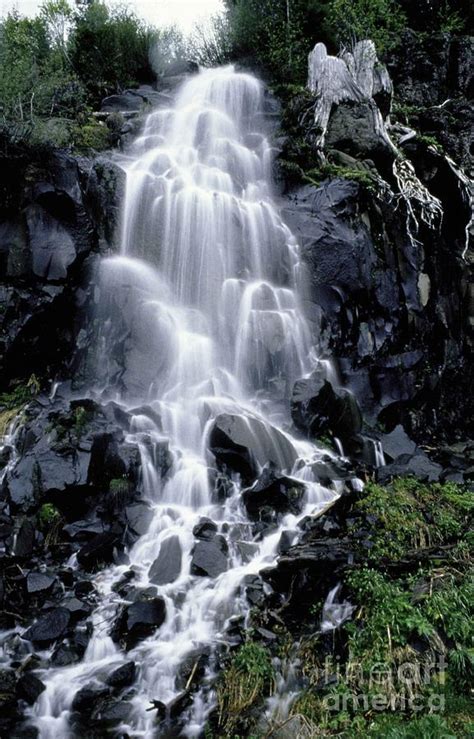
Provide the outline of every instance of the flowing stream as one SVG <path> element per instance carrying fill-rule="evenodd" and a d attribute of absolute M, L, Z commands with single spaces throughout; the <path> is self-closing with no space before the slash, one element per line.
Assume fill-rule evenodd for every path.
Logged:
<path fill-rule="evenodd" d="M 292 435 L 287 398 L 293 382 L 311 371 L 317 360 L 311 353 L 311 339 L 303 308 L 303 275 L 296 240 L 281 219 L 272 192 L 272 149 L 265 131 L 264 87 L 252 76 L 229 67 L 203 71 L 187 80 L 178 91 L 172 107 L 149 113 L 143 131 L 120 162 L 127 174 L 120 255 L 102 261 L 100 278 L 104 317 L 101 360 L 111 391 L 128 410 L 147 404 L 154 414 L 136 410 L 129 440 L 138 445 L 141 453 L 143 498 L 150 503 L 153 514 L 149 528 L 129 552 L 130 563 L 111 567 L 94 578 L 101 601 L 93 616 L 94 631 L 82 663 L 41 673 L 46 686 L 31 715 L 43 739 L 75 736 L 69 722 L 73 697 L 81 687 L 99 685 L 113 668 L 133 659 L 139 668 L 128 715 L 118 731 L 132 737 L 161 736 L 156 711 L 148 710 L 153 699 L 168 705 L 180 692 L 177 676 L 183 661 L 204 650 L 213 650 L 224 641 L 229 619 L 249 612 L 241 581 L 275 561 L 282 531 L 296 532 L 298 521 L 329 503 L 339 491 L 322 487 L 314 478 L 311 465 L 328 452 Z M 258 538 L 241 502 L 239 476 L 232 479 L 228 496 L 219 502 L 214 491 L 215 461 L 208 449 L 210 430 L 223 413 L 253 440 L 252 451 L 262 467 L 270 458 L 284 473 L 305 482 L 306 496 L 300 515 L 285 514 L 277 528 Z M 166 600 L 166 620 L 156 633 L 125 653 L 108 635 L 121 600 L 113 587 L 132 566 L 137 590 L 149 588 Z M 191 574 L 195 525 L 204 517 L 211 518 L 226 541 L 228 568 L 214 578 Z M 200 736 L 216 699 L 212 688 L 213 658 L 185 716 L 184 736 Z M 149 569 L 165 546 L 179 569 L 173 582 L 157 586 L 150 584 Z M 110 343 L 119 325 L 128 335 L 120 367 Z M 168 442 L 172 458 L 172 469 L 163 480 L 160 469 L 160 449 Z"/>

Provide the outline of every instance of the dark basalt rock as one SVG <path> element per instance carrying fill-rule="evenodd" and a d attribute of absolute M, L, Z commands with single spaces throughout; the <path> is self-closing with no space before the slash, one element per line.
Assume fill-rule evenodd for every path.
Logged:
<path fill-rule="evenodd" d="M 267 465 L 254 485 L 249 489 L 243 491 L 242 499 L 248 514 L 252 518 L 258 520 L 273 521 L 275 514 L 298 513 L 301 509 L 305 492 L 305 485 L 294 479 L 283 476 L 271 465 Z"/>
<path fill-rule="evenodd" d="M 206 576 L 214 578 L 225 572 L 228 568 L 227 545 L 224 538 L 217 534 L 211 541 L 199 541 L 194 548 L 191 564 L 191 574 L 201 576 Z"/>
<path fill-rule="evenodd" d="M 248 483 L 255 479 L 258 472 L 258 465 L 264 466 L 268 462 L 272 462 L 281 469 L 291 469 L 296 458 L 296 453 L 290 442 L 278 429 L 255 418 L 229 414 L 221 414 L 216 419 L 209 438 L 209 446 L 219 465 L 226 470 L 239 473 L 244 481 Z"/>
<path fill-rule="evenodd" d="M 440 465 L 430 460 L 427 455 L 420 452 L 415 455 L 402 455 L 396 459 L 393 463 L 377 469 L 376 474 L 377 483 L 386 484 L 396 477 L 412 476 L 422 481 L 436 482 L 440 480 L 443 469 Z"/>
<path fill-rule="evenodd" d="M 90 717 L 94 711 L 100 707 L 105 699 L 110 695 L 110 689 L 104 686 L 100 687 L 96 685 L 92 684 L 79 690 L 74 697 L 71 708 L 73 712 L 76 712 L 80 714 L 84 717 Z"/>
<path fill-rule="evenodd" d="M 46 596 L 52 589 L 56 581 L 56 578 L 39 572 L 31 572 L 27 574 L 26 583 L 26 587 L 29 595 L 38 596 Z"/>
<path fill-rule="evenodd" d="M 118 543 L 118 538 L 116 534 L 108 532 L 96 536 L 82 547 L 77 554 L 77 558 L 80 565 L 85 569 L 90 571 L 95 569 L 104 564 L 109 564 L 113 561 L 114 555 L 114 551 Z"/>
<path fill-rule="evenodd" d="M 362 159 L 371 159 L 376 163 L 381 171 L 389 172 L 395 155 L 394 149 L 390 145 L 386 138 L 380 134 L 380 114 L 374 101 L 345 101 L 340 103 L 331 115 L 326 136 L 326 144 L 329 148 L 333 148 Z"/>
<path fill-rule="evenodd" d="M 51 644 L 59 638 L 64 635 L 70 622 L 70 614 L 68 610 L 64 608 L 55 608 L 45 615 L 40 617 L 23 635 L 23 638 L 42 645 Z"/>
<path fill-rule="evenodd" d="M 120 689 L 128 687 L 134 683 L 136 675 L 136 667 L 135 662 L 131 661 L 122 665 L 113 671 L 106 680 L 107 685 L 115 689 Z"/>
<path fill-rule="evenodd" d="M 182 553 L 179 538 L 178 536 L 174 535 L 167 538 L 162 542 L 158 557 L 155 560 L 149 570 L 149 576 L 150 582 L 156 585 L 164 585 L 173 582 L 179 577 L 181 570 Z"/>
<path fill-rule="evenodd" d="M 316 372 L 311 378 L 298 381 L 294 386 L 291 404 L 291 413 L 295 425 L 313 436 L 323 435 L 329 431 L 335 436 L 343 440 L 351 438 L 360 432 L 362 425 L 362 416 L 356 399 L 351 392 L 343 388 L 334 387 L 329 381 Z"/>
<path fill-rule="evenodd" d="M 31 673 L 26 673 L 19 678 L 16 687 L 18 697 L 26 701 L 28 704 L 33 705 L 39 696 L 46 688 L 44 684 L 41 680 Z"/>
<path fill-rule="evenodd" d="M 402 455 L 413 455 L 416 450 L 416 444 L 409 438 L 402 425 L 398 425 L 388 434 L 382 435 L 380 440 L 382 444 L 385 455 L 392 460 L 395 460 Z"/>
<path fill-rule="evenodd" d="M 193 527 L 193 535 L 198 539 L 206 540 L 210 540 L 214 538 L 216 534 L 218 529 L 216 524 L 210 519 L 203 518 Z"/>
<path fill-rule="evenodd" d="M 138 601 L 122 609 L 114 625 L 111 635 L 114 640 L 123 643 L 128 650 L 141 640 L 142 640 L 155 633 L 165 620 L 166 616 L 166 609 L 164 600 L 160 597 L 156 597 L 149 600 Z"/>

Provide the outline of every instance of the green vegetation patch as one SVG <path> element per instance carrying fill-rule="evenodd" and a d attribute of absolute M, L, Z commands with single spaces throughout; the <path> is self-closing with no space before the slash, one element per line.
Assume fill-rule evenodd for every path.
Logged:
<path fill-rule="evenodd" d="M 398 478 L 386 488 L 371 482 L 367 484 L 363 496 L 352 508 L 354 519 L 349 525 L 349 531 L 356 536 L 362 524 L 366 530 L 360 543 L 369 562 L 377 562 L 385 557 L 394 560 L 400 559 L 412 551 L 435 546 L 456 545 L 457 555 L 462 558 L 463 546 L 459 547 L 459 540 L 463 539 L 465 545 L 472 544 L 472 535 L 470 531 L 474 509 L 474 494 L 462 486 L 453 483 L 437 484 L 424 484 L 412 478 Z"/>
<path fill-rule="evenodd" d="M 233 655 L 228 666 L 220 675 L 217 687 L 218 715 L 218 722 L 219 728 L 225 736 L 233 736 L 245 713 L 254 707 L 259 705 L 264 698 L 272 693 L 274 682 L 274 672 L 269 651 L 261 645 L 252 641 L 248 641 Z"/>

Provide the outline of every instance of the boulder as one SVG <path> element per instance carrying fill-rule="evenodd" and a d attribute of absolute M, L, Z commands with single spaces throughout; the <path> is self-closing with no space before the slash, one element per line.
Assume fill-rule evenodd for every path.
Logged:
<path fill-rule="evenodd" d="M 377 482 L 383 485 L 387 484 L 393 479 L 397 477 L 412 476 L 424 482 L 438 482 L 442 474 L 443 470 L 442 466 L 430 460 L 426 454 L 419 452 L 414 455 L 402 455 L 396 459 L 393 463 L 386 466 L 377 468 L 376 473 Z"/>
<path fill-rule="evenodd" d="M 352 393 L 344 388 L 336 387 L 318 373 L 314 373 L 312 377 L 298 381 L 294 387 L 291 402 L 291 411 L 293 420 L 296 426 L 313 436 L 323 435 L 328 432 L 343 440 L 352 438 L 360 432 L 362 425 L 362 416 L 356 399 Z"/>
<path fill-rule="evenodd" d="M 275 514 L 300 513 L 305 493 L 305 486 L 297 480 L 284 476 L 272 465 L 267 465 L 253 486 L 242 493 L 242 499 L 249 516 L 256 520 L 273 521 Z"/>
<path fill-rule="evenodd" d="M 297 457 L 296 451 L 288 438 L 280 431 L 270 424 L 256 417 L 227 414 L 221 414 L 216 419 L 210 433 L 209 442 L 210 449 L 220 466 L 240 474 L 243 480 L 248 482 L 255 478 L 258 471 L 258 465 L 264 466 L 268 462 L 272 462 L 282 470 L 291 469 Z"/>
<path fill-rule="evenodd" d="M 345 101 L 340 103 L 332 114 L 329 121 L 326 138 L 326 144 L 329 148 L 333 148 L 344 152 L 352 156 L 362 159 L 371 159 L 378 165 L 380 169 L 388 171 L 394 157 L 394 151 L 380 125 L 380 114 L 376 104 L 370 100 L 363 101 Z"/>
<path fill-rule="evenodd" d="M 136 675 L 136 667 L 135 662 L 130 661 L 117 668 L 110 674 L 106 680 L 106 684 L 110 687 L 116 689 L 120 689 L 128 687 L 134 683 Z"/>
<path fill-rule="evenodd" d="M 126 649 L 129 649 L 142 640 L 152 635 L 164 623 L 166 616 L 166 612 L 165 601 L 160 597 L 156 597 L 148 600 L 138 601 L 130 605 L 124 607 L 119 614 L 116 620 L 111 634 L 113 639 L 124 644 Z"/>
<path fill-rule="evenodd" d="M 384 454 L 392 460 L 394 460 L 401 456 L 406 454 L 413 455 L 416 450 L 416 444 L 409 437 L 400 423 L 389 434 L 385 434 L 380 438 L 383 448 Z"/>
<path fill-rule="evenodd" d="M 65 608 L 55 608 L 40 618 L 23 634 L 23 638 L 38 644 L 43 645 L 51 644 L 65 634 L 70 622 L 70 612 Z"/>
<path fill-rule="evenodd" d="M 217 534 L 211 541 L 199 541 L 196 545 L 193 552 L 191 564 L 191 574 L 199 576 L 217 577 L 228 569 L 227 545 L 224 538 Z"/>
<path fill-rule="evenodd" d="M 114 551 L 119 541 L 117 535 L 110 532 L 96 535 L 92 540 L 83 545 L 77 554 L 77 559 L 79 563 L 85 570 L 92 571 L 104 564 L 108 564 L 112 563 L 114 556 Z"/>
<path fill-rule="evenodd" d="M 29 572 L 26 579 L 26 585 L 27 591 L 30 596 L 46 596 L 52 589 L 56 581 L 56 578 L 40 572 Z"/>
<path fill-rule="evenodd" d="M 41 680 L 31 673 L 27 672 L 21 676 L 16 685 L 16 689 L 18 697 L 26 701 L 30 705 L 34 704 L 39 696 L 46 688 L 44 684 Z"/>
<path fill-rule="evenodd" d="M 179 536 L 173 535 L 163 540 L 158 556 L 151 566 L 148 574 L 150 582 L 156 585 L 163 585 L 174 582 L 179 576 L 181 571 L 182 554 Z"/>
<path fill-rule="evenodd" d="M 110 689 L 104 686 L 99 686 L 92 684 L 80 689 L 75 695 L 71 707 L 72 711 L 80 714 L 84 717 L 90 717 L 92 714 L 103 702 L 110 695 Z"/>
<path fill-rule="evenodd" d="M 199 522 L 194 526 L 193 531 L 193 535 L 198 539 L 206 540 L 210 540 L 214 538 L 217 532 L 218 528 L 216 524 L 211 520 L 207 518 L 201 518 Z"/>

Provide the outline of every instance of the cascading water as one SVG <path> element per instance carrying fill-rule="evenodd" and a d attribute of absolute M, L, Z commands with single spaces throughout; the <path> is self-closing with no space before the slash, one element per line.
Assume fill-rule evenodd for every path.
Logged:
<path fill-rule="evenodd" d="M 131 737 L 160 735 L 155 711 L 149 711 L 152 699 L 168 704 L 178 695 L 177 674 L 182 661 L 199 651 L 221 644 L 230 618 L 249 610 L 240 586 L 245 575 L 254 574 L 274 561 L 282 530 L 295 531 L 299 518 L 317 512 L 338 493 L 323 487 L 313 477 L 311 466 L 325 452 L 288 434 L 287 392 L 293 381 L 312 370 L 310 335 L 302 308 L 301 269 L 296 241 L 280 217 L 271 193 L 272 150 L 264 131 L 263 86 L 254 78 L 231 67 L 201 72 L 184 83 L 172 108 L 150 113 L 142 133 L 121 163 L 126 173 L 121 255 L 103 260 L 100 274 L 103 324 L 101 361 L 107 375 L 107 391 L 130 409 L 146 402 L 153 413 L 136 410 L 129 439 L 140 447 L 144 496 L 154 511 L 148 531 L 129 551 L 130 564 L 113 567 L 98 575 L 95 583 L 102 600 L 94 615 L 94 632 L 82 663 L 42 674 L 46 687 L 31 715 L 43 739 L 73 736 L 69 721 L 74 694 L 88 684 L 99 685 L 112 668 L 133 658 L 139 669 L 128 716 L 119 729 Z M 216 502 L 210 473 L 215 462 L 208 449 L 209 432 L 221 413 L 236 418 L 252 440 L 252 452 L 261 465 L 270 459 L 287 474 L 304 482 L 307 491 L 302 512 L 283 516 L 278 528 L 256 542 L 241 500 L 239 478 L 234 477 L 226 502 Z M 113 587 L 131 566 L 134 570 L 137 589 L 153 587 L 166 603 L 166 620 L 157 632 L 124 654 L 108 634 L 120 600 Z M 191 574 L 195 526 L 204 516 L 213 520 L 226 540 L 227 569 L 213 578 Z M 199 736 L 214 703 L 212 658 L 201 687 L 187 710 L 185 736 Z M 150 582 L 150 567 L 164 551 L 173 552 L 174 579 L 157 587 Z M 157 454 L 168 439 L 174 464 L 165 480 L 161 480 Z M 123 357 L 117 362 L 111 341 L 122 330 Z M 253 541 L 252 555 L 242 556 L 241 541 Z"/>

